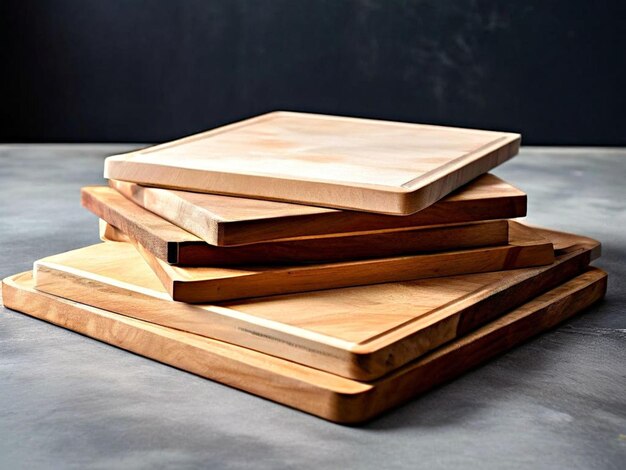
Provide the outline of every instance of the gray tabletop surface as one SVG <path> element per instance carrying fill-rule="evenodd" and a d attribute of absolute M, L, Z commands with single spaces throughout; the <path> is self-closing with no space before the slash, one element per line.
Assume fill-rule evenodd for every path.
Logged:
<path fill-rule="evenodd" d="M 494 172 L 529 193 L 529 222 L 595 237 L 603 242 L 603 257 L 595 263 L 610 273 L 607 299 L 578 317 L 362 427 L 340 426 L 138 356 L 12 311 L 0 308 L 0 468 L 458 468 L 626 469 L 626 263 L 626 149 L 523 148 L 520 155 Z M 0 273 L 2 277 L 30 269 L 35 259 L 98 242 L 97 218 L 79 206 L 79 187 L 102 182 L 103 157 L 138 147 L 127 145 L 0 145 Z"/>

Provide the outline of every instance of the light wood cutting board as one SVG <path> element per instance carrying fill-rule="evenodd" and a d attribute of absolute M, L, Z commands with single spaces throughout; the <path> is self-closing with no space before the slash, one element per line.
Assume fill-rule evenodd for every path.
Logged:
<path fill-rule="evenodd" d="M 478 222 L 440 226 L 421 227 L 412 229 L 403 228 L 390 230 L 286 239 L 279 241 L 224 247 L 211 245 L 192 234 L 128 200 L 111 188 L 105 187 L 86 187 L 81 190 L 82 205 L 118 229 L 129 238 L 139 243 L 156 257 L 172 265 L 204 266 L 271 265 L 338 261 L 397 256 L 401 255 L 462 249 L 471 247 L 501 245 L 508 243 L 508 223 L 504 220 Z M 104 229 L 109 236 L 114 235 L 114 231 Z M 114 240 L 119 242 L 121 237 L 117 235 Z"/>
<path fill-rule="evenodd" d="M 110 185 L 132 201 L 213 245 L 226 246 L 272 241 L 287 238 L 379 230 L 522 217 L 526 215 L 527 194 L 493 175 L 487 174 L 481 176 L 427 208 L 414 214 L 402 217 L 353 211 L 348 211 L 278 202 L 148 187 L 122 181 L 110 180 Z"/>
<path fill-rule="evenodd" d="M 34 290 L 30 272 L 5 279 L 3 283 L 3 302 L 7 307 L 175 367 L 275 401 L 329 420 L 342 423 L 358 423 L 369 419 L 463 373 L 512 348 L 535 335 L 549 329 L 586 308 L 605 295 L 607 275 L 598 269 L 592 269 L 471 333 L 446 345 L 382 378 L 369 383 L 359 382 L 233 345 L 150 323 L 67 300 Z"/>
<path fill-rule="evenodd" d="M 192 303 L 218 302 L 228 300 L 342 287 L 491 271 L 549 264 L 555 260 L 552 243 L 521 224 L 510 222 L 510 241 L 508 245 L 435 253 L 318 264 L 294 265 L 183 267 L 172 266 L 153 255 L 139 243 L 134 243 L 141 254 L 157 275 L 173 300 Z M 99 259 L 120 266 L 126 263 L 137 262 L 138 257 L 132 246 L 126 243 L 108 242 L 43 259 L 41 263 L 80 265 L 86 260 Z"/>
<path fill-rule="evenodd" d="M 399 215 L 408 215 L 424 209 L 456 189 L 514 156 L 518 152 L 520 141 L 518 134 L 289 112 L 275 112 L 178 140 L 123 155 L 108 157 L 105 162 L 105 178 L 127 181 L 153 186 L 291 202 L 303 204 Z"/>
<path fill-rule="evenodd" d="M 36 287 L 42 291 L 161 325 L 226 341 L 340 375 L 363 380 L 372 380 L 455 338 L 462 336 L 491 320 L 584 271 L 592 258 L 599 256 L 600 244 L 588 238 L 548 231 L 542 231 L 558 248 L 557 260 L 551 266 L 405 282 L 400 282 L 269 297 L 211 305 L 198 305 L 172 301 L 157 277 L 131 246 L 123 244 L 105 256 L 98 250 L 80 250 L 35 262 Z"/>

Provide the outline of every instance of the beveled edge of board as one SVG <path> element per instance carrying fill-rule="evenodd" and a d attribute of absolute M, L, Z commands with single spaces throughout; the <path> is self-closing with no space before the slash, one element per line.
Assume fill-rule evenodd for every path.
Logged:
<path fill-rule="evenodd" d="M 451 192 L 518 154 L 521 140 L 520 134 L 494 131 L 468 129 L 412 123 L 403 123 L 359 118 L 279 111 L 270 113 L 163 144 L 123 154 L 106 157 L 104 165 L 104 178 L 138 183 L 142 185 L 205 192 L 318 206 L 394 215 L 410 215 L 429 206 Z M 131 161 L 134 156 L 153 152 L 225 132 L 284 115 L 308 118 L 374 122 L 380 125 L 435 128 L 446 131 L 493 134 L 494 140 L 431 171 L 397 186 L 309 178 L 305 179 L 289 176 L 182 168 L 153 162 L 149 163 Z M 154 166 L 167 170 L 173 180 L 180 179 L 176 175 L 187 175 L 186 188 L 170 184 L 152 176 Z M 301 196 L 310 192 L 314 193 L 321 187 L 324 193 L 313 198 Z M 255 183 L 261 183 L 255 194 L 250 194 L 247 189 Z M 191 176 L 203 184 L 188 183 Z M 125 169 L 119 172 L 117 164 L 123 164 Z M 337 203 L 345 200 L 356 201 L 349 204 Z M 476 167 L 467 166 L 476 162 Z M 449 172 L 459 170 L 455 175 Z"/>
<path fill-rule="evenodd" d="M 26 314 L 149 358 L 283 404 L 334 422 L 349 424 L 362 423 L 474 368 L 570 318 L 602 298 L 606 293 L 607 273 L 591 267 L 586 272 L 539 296 L 498 319 L 465 336 L 439 348 L 374 382 L 364 383 L 340 377 L 240 347 L 155 325 L 33 290 L 31 273 L 27 272 L 8 277 L 2 281 L 3 305 Z M 133 341 L 125 343 L 114 331 L 117 322 L 125 323 L 135 330 L 134 339 L 152 335 L 152 341 Z M 157 339 L 168 338 L 178 342 L 179 352 L 173 359 L 159 357 L 164 349 Z M 262 377 L 245 373 L 247 380 L 238 380 L 237 375 L 255 369 Z M 37 307 L 41 298 L 48 302 L 44 311 Z M 73 317 L 81 319 L 73 328 L 69 326 Z M 188 356 L 205 353 L 203 361 Z M 280 373 L 280 365 L 288 368 L 288 374 Z M 290 390 L 292 395 L 286 395 L 283 390 Z"/>

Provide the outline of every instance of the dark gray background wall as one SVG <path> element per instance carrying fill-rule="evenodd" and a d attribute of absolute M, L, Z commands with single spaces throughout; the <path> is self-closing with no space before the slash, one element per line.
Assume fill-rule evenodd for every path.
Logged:
<path fill-rule="evenodd" d="M 517 131 L 523 132 L 525 144 L 571 144 L 626 145 L 626 1 L 489 1 L 436 0 L 428 1 L 368 0 L 216 0 L 212 1 L 132 0 L 0 0 L 2 122 L 0 136 L 2 141 L 163 141 L 267 111 L 284 109 Z"/>

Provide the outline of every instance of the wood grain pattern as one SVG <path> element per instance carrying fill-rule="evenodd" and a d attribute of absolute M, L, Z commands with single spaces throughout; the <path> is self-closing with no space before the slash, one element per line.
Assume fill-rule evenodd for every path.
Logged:
<path fill-rule="evenodd" d="M 5 279 L 2 286 L 4 303 L 7 307 L 161 362 L 292 407 L 335 422 L 354 423 L 365 421 L 467 371 L 508 350 L 580 312 L 605 295 L 607 275 L 598 269 L 592 269 L 471 333 L 446 345 L 382 378 L 370 383 L 358 382 L 244 348 L 153 324 L 42 293 L 34 290 L 31 274 L 26 273 Z"/>
<path fill-rule="evenodd" d="M 104 177 L 154 186 L 292 202 L 304 204 L 398 215 L 412 214 L 429 206 L 456 189 L 514 156 L 518 151 L 521 137 L 517 134 L 288 112 L 275 112 L 179 140 L 126 154 L 106 158 Z"/>
<path fill-rule="evenodd" d="M 193 303 L 203 303 L 272 295 L 381 283 L 504 270 L 551 264 L 554 260 L 554 251 L 551 242 L 517 223 L 511 222 L 510 241 L 507 245 L 399 257 L 304 266 L 246 267 L 225 269 L 221 267 L 195 267 L 187 268 L 172 266 L 154 256 L 140 244 L 135 243 L 139 252 L 157 275 L 172 298 L 177 301 Z"/>
<path fill-rule="evenodd" d="M 181 228 L 135 204 L 108 187 L 86 187 L 81 190 L 81 199 L 84 206 L 142 245 L 155 256 L 171 264 L 190 266 L 213 266 L 266 265 L 339 261 L 396 256 L 424 252 L 433 252 L 482 246 L 507 244 L 508 239 L 508 223 L 502 220 L 409 229 L 404 228 L 353 234 L 329 235 L 288 239 L 278 241 L 227 247 L 218 247 L 209 244 Z"/>
<path fill-rule="evenodd" d="M 522 217 L 526 215 L 526 194 L 495 176 L 486 173 L 427 208 L 414 214 L 402 217 L 353 211 L 344 211 L 333 209 L 269 201 L 140 186 L 129 182 L 110 180 L 109 185 L 132 201 L 213 245 L 227 246 L 300 237 L 446 224 Z"/>
<path fill-rule="evenodd" d="M 133 242 L 143 257 L 159 278 L 173 300 L 191 303 L 202 303 L 315 290 L 472 273 L 495 271 L 550 264 L 554 261 L 554 250 L 550 241 L 537 235 L 519 224 L 510 221 L 511 240 L 508 245 L 385 258 L 337 262 L 321 264 L 292 265 L 184 267 L 172 266 L 155 256 L 139 243 Z M 118 243 L 105 243 L 48 258 L 42 262 L 62 263 L 74 263 L 75 258 L 90 259 L 95 257 L 120 261 L 137 262 L 132 248 Z"/>
<path fill-rule="evenodd" d="M 599 243 L 585 237 L 542 231 L 543 235 L 555 240 L 559 247 L 557 259 L 553 265 L 525 269 L 356 287 L 270 297 L 211 305 L 196 305 L 172 301 L 157 277 L 131 246 L 123 244 L 109 256 L 99 256 L 104 252 L 84 249 L 35 262 L 36 287 L 45 292 L 172 328 L 223 340 L 347 377 L 372 380 L 461 335 L 571 278 L 585 270 L 591 259 L 599 256 Z"/>

